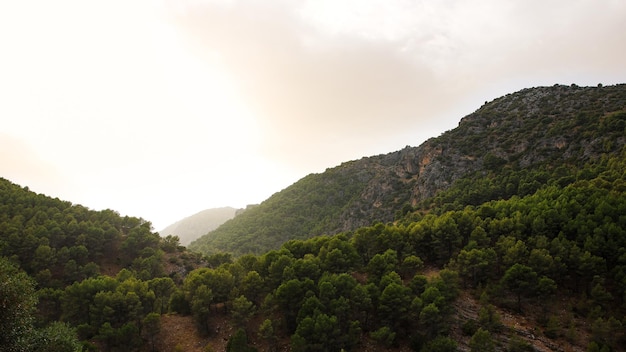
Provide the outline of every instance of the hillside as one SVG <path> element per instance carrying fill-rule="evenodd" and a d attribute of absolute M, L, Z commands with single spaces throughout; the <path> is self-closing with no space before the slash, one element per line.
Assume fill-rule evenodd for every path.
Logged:
<path fill-rule="evenodd" d="M 166 227 L 158 232 L 163 236 L 174 235 L 179 237 L 181 245 L 186 246 L 194 240 L 206 234 L 210 231 L 215 229 L 226 221 L 235 217 L 238 210 L 231 207 L 223 207 L 221 208 L 214 208 L 204 210 L 180 220 Z"/>
<path fill-rule="evenodd" d="M 3 302 L 0 350 L 30 342 L 26 351 L 145 351 L 149 350 L 310 351 L 510 351 L 622 351 L 626 341 L 623 326 L 626 319 L 626 217 L 626 149 L 614 156 L 604 155 L 569 174 L 574 180 L 563 186 L 558 180 L 530 194 L 451 211 L 434 208 L 428 213 L 409 211 L 394 224 L 375 224 L 349 233 L 288 241 L 281 248 L 258 256 L 244 255 L 235 260 L 228 256 L 217 256 L 222 262 L 192 270 L 157 270 L 163 262 L 153 256 L 161 252 L 156 245 L 172 254 L 175 237 L 153 243 L 154 236 L 140 219 L 118 217 L 113 211 L 97 212 L 42 196 L 5 181 L 0 189 L 3 205 L 0 279 L 12 285 L 0 285 Z M 48 250 L 51 234 L 71 234 L 72 219 L 88 220 L 94 233 L 102 217 L 119 226 L 121 247 L 136 252 L 132 257 L 113 251 L 127 267 L 109 275 L 87 274 L 70 280 L 71 261 L 59 256 L 64 250 Z M 37 269 L 47 259 L 66 268 L 56 281 L 46 280 L 56 273 Z M 37 326 L 47 326 L 33 335 L 29 323 L 28 315 L 36 317 Z M 97 253 L 97 247 L 70 250 L 70 255 Z M 96 240 L 87 234 L 67 240 L 88 243 Z M 31 242 L 37 246 L 34 257 L 21 248 Z M 183 253 L 166 261 L 172 264 L 189 257 Z M 37 282 L 20 272 L 19 266 L 35 275 Z M 54 209 L 68 214 L 63 222 Z M 38 255 L 45 251 L 56 255 Z"/>
<path fill-rule="evenodd" d="M 417 351 L 421 352 L 484 351 L 571 351 L 582 352 L 625 351 L 626 341 L 626 116 L 624 101 L 626 86 L 584 88 L 559 86 L 528 89 L 494 100 L 461 120 L 459 127 L 430 140 L 419 147 L 350 162 L 305 178 L 224 224 L 255 234 L 231 239 L 236 248 L 275 248 L 256 255 L 220 252 L 203 257 L 180 246 L 177 236 L 160 237 L 145 219 L 119 215 L 115 210 L 98 211 L 33 192 L 0 178 L 0 351 L 111 351 Z M 272 232 L 293 230 L 335 228 L 336 234 L 297 239 L 277 236 Z M 255 221 L 234 221 L 245 216 Z"/>
<path fill-rule="evenodd" d="M 529 88 L 488 102 L 473 113 L 461 119 L 458 127 L 426 142 L 417 147 L 407 147 L 399 151 L 348 162 L 319 174 L 311 174 L 282 191 L 275 194 L 257 207 L 230 221 L 190 244 L 189 248 L 207 254 L 229 251 L 236 254 L 258 253 L 277 248 L 289 239 L 303 239 L 318 235 L 354 230 L 377 221 L 388 222 L 417 206 L 424 206 L 423 201 L 458 183 L 467 185 L 476 182 L 489 189 L 476 190 L 471 194 L 454 194 L 458 199 L 457 205 L 471 204 L 476 205 L 492 199 L 504 199 L 514 195 L 522 196 L 533 192 L 552 178 L 560 178 L 603 154 L 613 154 L 620 151 L 626 140 L 624 129 L 626 110 L 626 85 L 586 87 L 556 85 L 551 87 Z M 504 187 L 483 184 L 485 180 L 507 178 Z M 541 170 L 542 176 L 525 179 L 529 170 Z"/>
<path fill-rule="evenodd" d="M 80 205 L 38 194 L 0 177 L 0 322 L 0 351 L 80 351 L 84 347 L 91 349 L 98 346 L 86 341 L 100 335 L 102 325 L 109 334 L 122 334 L 123 327 L 131 347 L 143 344 L 137 324 L 154 310 L 160 312 L 169 305 L 169 298 L 177 284 L 181 283 L 185 275 L 203 263 L 199 255 L 186 251 L 175 236 L 161 237 L 152 230 L 150 222 L 140 218 L 123 216 L 112 210 L 94 211 Z M 103 337 L 94 339 L 103 346 L 113 346 L 118 344 Z M 99 297 L 97 302 L 85 303 L 85 299 L 95 299 L 95 294 Z M 78 339 L 85 339 L 84 344 L 79 343 Z"/>

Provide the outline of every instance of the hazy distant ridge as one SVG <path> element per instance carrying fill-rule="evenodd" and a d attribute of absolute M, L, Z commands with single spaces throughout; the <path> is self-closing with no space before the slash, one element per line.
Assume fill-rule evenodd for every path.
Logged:
<path fill-rule="evenodd" d="M 176 222 L 159 231 L 159 234 L 164 237 L 170 235 L 174 235 L 179 236 L 181 245 L 186 246 L 194 240 L 202 236 L 215 229 L 228 220 L 234 218 L 238 211 L 239 210 L 231 207 L 223 207 L 219 208 L 213 208 L 204 210 Z"/>

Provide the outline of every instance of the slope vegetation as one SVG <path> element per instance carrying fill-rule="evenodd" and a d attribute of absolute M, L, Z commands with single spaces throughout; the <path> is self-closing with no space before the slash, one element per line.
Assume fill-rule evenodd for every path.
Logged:
<path fill-rule="evenodd" d="M 235 238 L 238 246 L 275 247 L 258 255 L 217 253 L 203 258 L 179 245 L 177 236 L 160 237 L 146 220 L 121 216 L 113 210 L 97 211 L 35 193 L 0 178 L 0 351 L 152 351 L 157 350 L 260 351 L 625 351 L 626 341 L 626 169 L 624 86 L 589 88 L 555 86 L 525 90 L 493 101 L 462 120 L 458 128 L 415 148 L 346 163 L 321 174 L 310 176 L 245 212 L 255 214 L 243 230 L 256 236 Z M 283 238 L 274 235 L 286 222 L 293 233 Z M 308 237 L 317 231 L 337 234 Z"/>
<path fill-rule="evenodd" d="M 303 239 L 318 235 L 349 231 L 376 221 L 389 222 L 456 183 L 467 185 L 477 182 L 484 188 L 450 194 L 449 197 L 459 197 L 457 205 L 470 204 L 477 205 L 489 200 L 532 193 L 551 178 L 560 178 L 563 183 L 572 181 L 564 175 L 605 153 L 612 154 L 620 151 L 625 142 L 624 127 L 626 116 L 626 85 L 586 87 L 556 85 L 527 89 L 493 100 L 461 120 L 458 127 L 426 142 L 418 147 L 408 147 L 397 152 L 350 161 L 319 174 L 311 174 L 282 191 L 275 194 L 257 207 L 224 224 L 217 229 L 193 242 L 189 248 L 207 254 L 227 251 L 235 254 L 258 253 L 277 248 L 288 239 Z M 504 187 L 489 185 L 485 181 L 506 179 Z M 542 174 L 529 176 L 528 170 L 542 170 Z"/>

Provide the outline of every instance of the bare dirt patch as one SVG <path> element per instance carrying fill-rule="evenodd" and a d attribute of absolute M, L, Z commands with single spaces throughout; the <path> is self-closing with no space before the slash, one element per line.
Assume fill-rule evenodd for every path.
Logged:
<path fill-rule="evenodd" d="M 505 348 L 508 344 L 511 338 L 515 337 L 532 345 L 535 351 L 544 352 L 556 351 L 565 352 L 583 352 L 587 343 L 589 338 L 588 334 L 581 330 L 577 330 L 577 342 L 573 343 L 562 336 L 554 339 L 551 339 L 546 336 L 537 322 L 540 312 L 527 310 L 522 314 L 517 312 L 495 307 L 497 313 L 503 326 L 501 332 L 493 336 L 495 344 Z M 462 291 L 454 304 L 455 308 L 454 318 L 455 322 L 452 332 L 452 337 L 458 342 L 460 351 L 469 351 L 469 336 L 463 335 L 461 327 L 463 323 L 469 320 L 473 320 L 478 321 L 478 315 L 481 308 L 480 302 L 467 291 Z M 566 314 L 564 309 L 559 309 L 559 304 L 555 304 L 552 314 L 557 315 L 560 321 L 566 321 Z M 584 324 L 577 320 L 576 325 Z M 563 327 L 560 330 L 564 332 L 567 328 Z"/>
<path fill-rule="evenodd" d="M 155 346 L 158 351 L 177 351 L 194 352 L 217 351 L 225 351 L 227 342 L 233 332 L 229 322 L 224 314 L 217 314 L 211 317 L 211 325 L 216 329 L 208 336 L 202 336 L 197 330 L 196 324 L 191 316 L 183 316 L 175 314 L 162 315 L 161 322 L 161 331 L 158 336 Z"/>

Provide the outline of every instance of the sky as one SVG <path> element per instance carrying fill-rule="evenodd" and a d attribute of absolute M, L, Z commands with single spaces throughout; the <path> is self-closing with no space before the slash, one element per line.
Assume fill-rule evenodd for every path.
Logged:
<path fill-rule="evenodd" d="M 415 146 L 457 126 L 460 119 L 494 98 L 525 88 L 558 84 L 592 85 L 626 83 L 626 1 L 616 0 L 211 0 L 24 0 L 0 2 L 0 176 L 34 191 L 97 210 L 108 209 L 149 220 L 157 231 L 176 221 L 207 208 L 256 204 L 311 173 L 318 173 L 343 162 Z"/>

